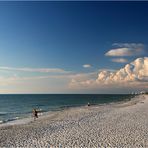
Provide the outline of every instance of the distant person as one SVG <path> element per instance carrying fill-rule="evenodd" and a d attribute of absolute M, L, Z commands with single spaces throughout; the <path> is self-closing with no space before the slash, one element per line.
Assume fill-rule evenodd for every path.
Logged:
<path fill-rule="evenodd" d="M 35 109 L 33 109 L 33 113 L 34 121 L 35 121 L 37 117 L 38 119 L 38 111 Z"/>
<path fill-rule="evenodd" d="M 90 105 L 89 101 L 87 105 L 90 106 Z"/>

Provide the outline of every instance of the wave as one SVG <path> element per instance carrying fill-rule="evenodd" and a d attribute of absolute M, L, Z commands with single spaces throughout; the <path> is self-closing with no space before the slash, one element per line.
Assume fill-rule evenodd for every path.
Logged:
<path fill-rule="evenodd" d="M 18 117 L 13 117 L 15 118 L 11 118 L 4 120 L 0 120 L 0 124 L 5 123 L 16 120 L 21 119 Z"/>
<path fill-rule="evenodd" d="M 4 121 L 6 122 L 13 121 L 19 119 L 19 117 L 15 117 L 13 118 L 11 118 Z"/>
<path fill-rule="evenodd" d="M 0 124 L 4 123 L 4 121 L 2 120 L 0 120 Z"/>
<path fill-rule="evenodd" d="M 0 116 L 9 114 L 9 112 L 0 112 Z"/>
<path fill-rule="evenodd" d="M 32 112 L 23 112 L 25 113 L 21 112 L 0 112 L 0 116 L 8 115 L 12 114 L 10 115 L 15 114 L 20 114 L 18 115 L 24 114 L 28 114 Z"/>

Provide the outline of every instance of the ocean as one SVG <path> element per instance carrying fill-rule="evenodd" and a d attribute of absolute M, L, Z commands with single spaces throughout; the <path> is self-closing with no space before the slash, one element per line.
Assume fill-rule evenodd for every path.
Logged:
<path fill-rule="evenodd" d="M 87 105 L 88 102 L 93 105 L 101 105 L 103 104 L 116 102 L 128 100 L 132 97 L 132 95 L 118 94 L 92 94 L 11 94 L 3 95 L 5 94 L 1 95 L 0 96 L 0 123 L 5 123 L 11 121 L 20 119 L 28 117 L 32 116 L 31 115 L 33 107 L 34 108 L 41 110 L 43 112 L 53 111 L 57 111 L 62 110 L 69 107 L 75 107 Z"/>

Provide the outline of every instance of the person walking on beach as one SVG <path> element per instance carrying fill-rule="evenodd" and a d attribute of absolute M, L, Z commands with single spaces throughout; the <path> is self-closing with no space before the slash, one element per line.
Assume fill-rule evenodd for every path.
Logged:
<path fill-rule="evenodd" d="M 87 106 L 90 106 L 90 103 L 88 102 Z"/>
<path fill-rule="evenodd" d="M 33 111 L 34 122 L 36 119 L 37 117 L 38 119 L 38 113 L 36 109 L 33 109 L 32 113 Z"/>

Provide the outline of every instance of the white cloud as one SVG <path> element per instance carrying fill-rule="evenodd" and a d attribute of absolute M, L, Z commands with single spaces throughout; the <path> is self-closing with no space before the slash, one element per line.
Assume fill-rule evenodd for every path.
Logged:
<path fill-rule="evenodd" d="M 109 69 L 103 68 L 105 69 L 99 69 L 98 72 L 104 71 L 108 71 L 113 72 L 117 70 L 113 69 Z"/>
<path fill-rule="evenodd" d="M 121 58 L 117 58 L 115 59 L 111 59 L 112 62 L 121 63 L 127 63 L 129 61 L 127 59 Z"/>
<path fill-rule="evenodd" d="M 133 56 L 140 55 L 144 53 L 144 45 L 140 43 L 115 43 L 112 45 L 117 47 L 115 48 L 114 48 L 108 51 L 105 55 L 108 56 Z"/>
<path fill-rule="evenodd" d="M 0 70 L 11 71 L 18 71 L 29 72 L 33 72 L 48 73 L 70 73 L 70 71 L 66 71 L 62 69 L 58 68 L 30 68 L 26 67 L 22 68 L 8 67 L 0 67 Z"/>
<path fill-rule="evenodd" d="M 89 64 L 84 64 L 83 66 L 84 68 L 88 68 L 93 67 Z"/>
<path fill-rule="evenodd" d="M 131 56 L 132 55 L 132 51 L 130 49 L 126 48 L 115 48 L 117 49 L 112 49 L 105 54 L 107 56 Z"/>
<path fill-rule="evenodd" d="M 148 57 L 143 57 L 145 58 L 138 58 L 134 61 L 130 63 L 125 65 L 126 66 L 116 71 L 108 71 L 104 70 L 99 72 L 97 77 L 96 79 L 92 79 L 82 80 L 77 81 L 77 79 L 73 79 L 70 84 L 71 87 L 74 88 L 80 89 L 81 88 L 90 88 L 88 89 L 95 88 L 99 88 L 97 89 L 105 88 L 109 89 L 118 88 L 122 89 L 124 88 L 128 89 L 132 88 L 148 89 Z"/>
<path fill-rule="evenodd" d="M 114 46 L 121 47 L 134 48 L 135 49 L 140 48 L 141 49 L 142 48 L 143 50 L 144 46 L 142 43 L 113 43 L 112 45 Z"/>
<path fill-rule="evenodd" d="M 60 71 L 62 73 L 57 74 L 53 73 L 48 75 L 43 73 L 32 75 L 19 75 L 12 74 L 8 75 L 0 75 L 0 86 L 1 88 L 0 93 L 11 93 L 12 91 L 15 93 L 30 93 L 28 92 L 37 93 L 39 92 L 44 93 L 63 92 L 67 93 L 74 92 L 86 93 L 86 91 L 89 92 L 93 92 L 93 90 L 96 90 L 95 93 L 105 93 L 107 92 L 112 93 L 111 89 L 112 91 L 113 89 L 115 93 L 121 91 L 119 92 L 127 91 L 131 89 L 139 89 L 144 90 L 148 89 L 148 57 L 143 57 L 145 58 L 138 58 L 134 61 L 128 64 L 127 64 L 122 68 L 118 70 L 108 69 L 101 69 L 95 72 L 89 73 L 63 73 Z M 39 72 L 44 71 L 41 69 L 25 69 L 25 70 L 26 71 L 33 72 Z M 20 68 L 16 70 L 24 71 L 24 69 Z M 13 70 L 9 67 L 11 71 Z"/>
<path fill-rule="evenodd" d="M 52 93 L 56 92 L 61 93 L 67 90 L 67 85 L 74 74 L 73 72 L 62 70 L 64 69 L 50 68 L 24 68 L 4 67 L 0 67 L 0 89 L 1 87 L 0 93 Z"/>
<path fill-rule="evenodd" d="M 100 82 L 107 83 L 107 84 L 111 83 L 115 83 L 132 82 L 145 80 L 147 79 L 148 81 L 148 57 L 143 57 L 145 58 L 138 58 L 134 61 L 130 63 L 125 65 L 125 67 L 120 69 L 115 72 L 111 72 L 105 71 L 100 72 L 98 75 L 97 81 Z"/>
<path fill-rule="evenodd" d="M 1 71 L 0 72 L 0 89 L 1 87 L 0 93 L 58 93 L 69 93 L 74 91 L 72 90 L 70 90 L 68 85 L 71 80 L 72 79 L 83 80 L 81 79 L 85 80 L 93 78 L 97 73 L 96 72 L 86 73 L 76 73 L 72 72 L 66 73 L 57 73 L 45 74 L 43 73 L 27 75 L 29 74 L 23 74 L 24 68 L 22 72 L 21 70 L 23 69 L 18 69 L 21 71 L 17 74 L 12 72 L 6 70 L 7 73 L 8 71 L 8 75 L 2 74 L 3 70 Z M 29 71 L 29 72 L 33 72 L 31 71 L 33 70 Z M 34 73 L 34 68 L 33 71 Z M 28 69 L 26 70 L 28 71 Z"/>
<path fill-rule="evenodd" d="M 68 87 L 67 85 L 69 82 L 72 76 L 71 74 L 66 74 L 66 75 L 61 74 L 59 75 L 50 75 L 44 76 L 46 75 L 34 76 L 17 76 L 13 75 L 7 76 L 0 76 L 0 93 L 54 93 L 58 92 L 59 93 L 66 92 L 67 89 L 68 91 Z"/>

